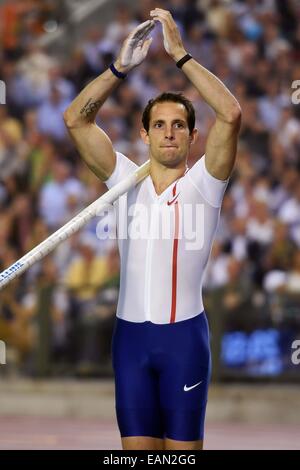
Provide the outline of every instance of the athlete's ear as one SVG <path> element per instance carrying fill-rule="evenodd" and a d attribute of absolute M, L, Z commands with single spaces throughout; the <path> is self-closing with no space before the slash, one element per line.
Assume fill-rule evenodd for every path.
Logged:
<path fill-rule="evenodd" d="M 198 129 L 194 128 L 191 134 L 190 135 L 190 144 L 192 145 L 197 141 L 198 137 L 199 134 Z"/>
<path fill-rule="evenodd" d="M 143 128 L 140 129 L 140 134 L 141 138 L 146 145 L 149 145 L 149 139 L 148 132 Z"/>

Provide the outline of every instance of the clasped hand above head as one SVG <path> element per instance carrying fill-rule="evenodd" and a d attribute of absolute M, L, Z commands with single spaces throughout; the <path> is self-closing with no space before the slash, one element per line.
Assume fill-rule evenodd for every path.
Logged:
<path fill-rule="evenodd" d="M 147 55 L 152 40 L 149 36 L 155 25 L 155 21 L 161 23 L 163 32 L 164 46 L 167 53 L 176 61 L 186 54 L 179 31 L 170 12 L 156 7 L 155 9 L 150 11 L 150 15 L 151 19 L 144 22 L 135 28 L 126 39 L 123 44 L 119 55 L 115 63 L 117 69 L 122 72 L 126 73 L 141 63 Z"/>
<path fill-rule="evenodd" d="M 170 12 L 159 8 L 154 8 L 156 9 L 150 11 L 150 17 L 152 17 L 154 21 L 157 21 L 161 23 L 163 32 L 164 46 L 167 53 L 176 61 L 183 57 L 186 53 L 183 44 L 180 33 L 172 16 Z"/>
<path fill-rule="evenodd" d="M 136 27 L 129 35 L 126 39 L 123 44 L 119 55 L 115 63 L 117 69 L 121 71 L 126 73 L 141 63 L 145 58 L 148 52 L 152 39 L 149 35 L 156 23 L 152 20 L 148 20 Z"/>

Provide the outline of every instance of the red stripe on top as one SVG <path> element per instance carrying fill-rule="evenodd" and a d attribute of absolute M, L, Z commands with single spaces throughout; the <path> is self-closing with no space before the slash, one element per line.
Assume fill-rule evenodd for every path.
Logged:
<path fill-rule="evenodd" d="M 172 268 L 172 291 L 171 308 L 170 323 L 174 323 L 176 317 L 177 295 L 177 272 L 178 250 L 179 224 L 179 210 L 178 201 L 176 201 L 174 205 L 175 207 L 175 229 L 173 245 Z M 177 180 L 173 187 L 172 193 L 175 198 L 177 189 L 177 184 L 179 180 Z M 187 167 L 183 176 L 186 174 L 189 169 Z"/>
<path fill-rule="evenodd" d="M 175 205 L 175 229 L 173 245 L 172 269 L 172 294 L 171 309 L 170 324 L 175 322 L 176 315 L 177 293 L 177 269 L 178 251 L 178 247 L 179 225 L 179 210 L 178 201 L 176 201 Z M 176 191 L 176 185 L 175 187 L 175 195 L 173 189 L 173 194 L 175 197 Z"/>
<path fill-rule="evenodd" d="M 173 191 L 172 189 L 173 198 L 176 194 L 177 183 L 177 181 L 173 187 Z"/>

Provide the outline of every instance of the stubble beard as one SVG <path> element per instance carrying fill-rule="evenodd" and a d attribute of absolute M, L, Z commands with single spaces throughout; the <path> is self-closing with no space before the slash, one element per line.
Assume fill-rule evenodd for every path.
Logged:
<path fill-rule="evenodd" d="M 158 151 L 157 152 L 151 153 L 152 157 L 155 160 L 160 164 L 169 168 L 174 168 L 178 166 L 187 160 L 187 153 L 185 154 L 179 149 L 158 149 Z"/>

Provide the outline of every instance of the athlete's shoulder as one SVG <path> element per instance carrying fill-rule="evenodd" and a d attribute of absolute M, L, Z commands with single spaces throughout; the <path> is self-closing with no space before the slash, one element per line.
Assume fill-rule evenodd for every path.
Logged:
<path fill-rule="evenodd" d="M 193 166 L 187 173 L 186 175 L 189 180 L 195 187 L 205 200 L 212 206 L 217 208 L 221 206 L 223 198 L 229 179 L 224 181 L 218 179 L 211 175 L 207 169 L 205 161 L 205 153 Z"/>
<path fill-rule="evenodd" d="M 112 187 L 120 181 L 125 177 L 135 171 L 138 167 L 138 165 L 136 164 L 131 160 L 123 154 L 119 152 L 116 152 L 116 162 L 115 167 L 112 173 L 109 178 L 105 181 L 106 186 L 110 189 Z"/>

